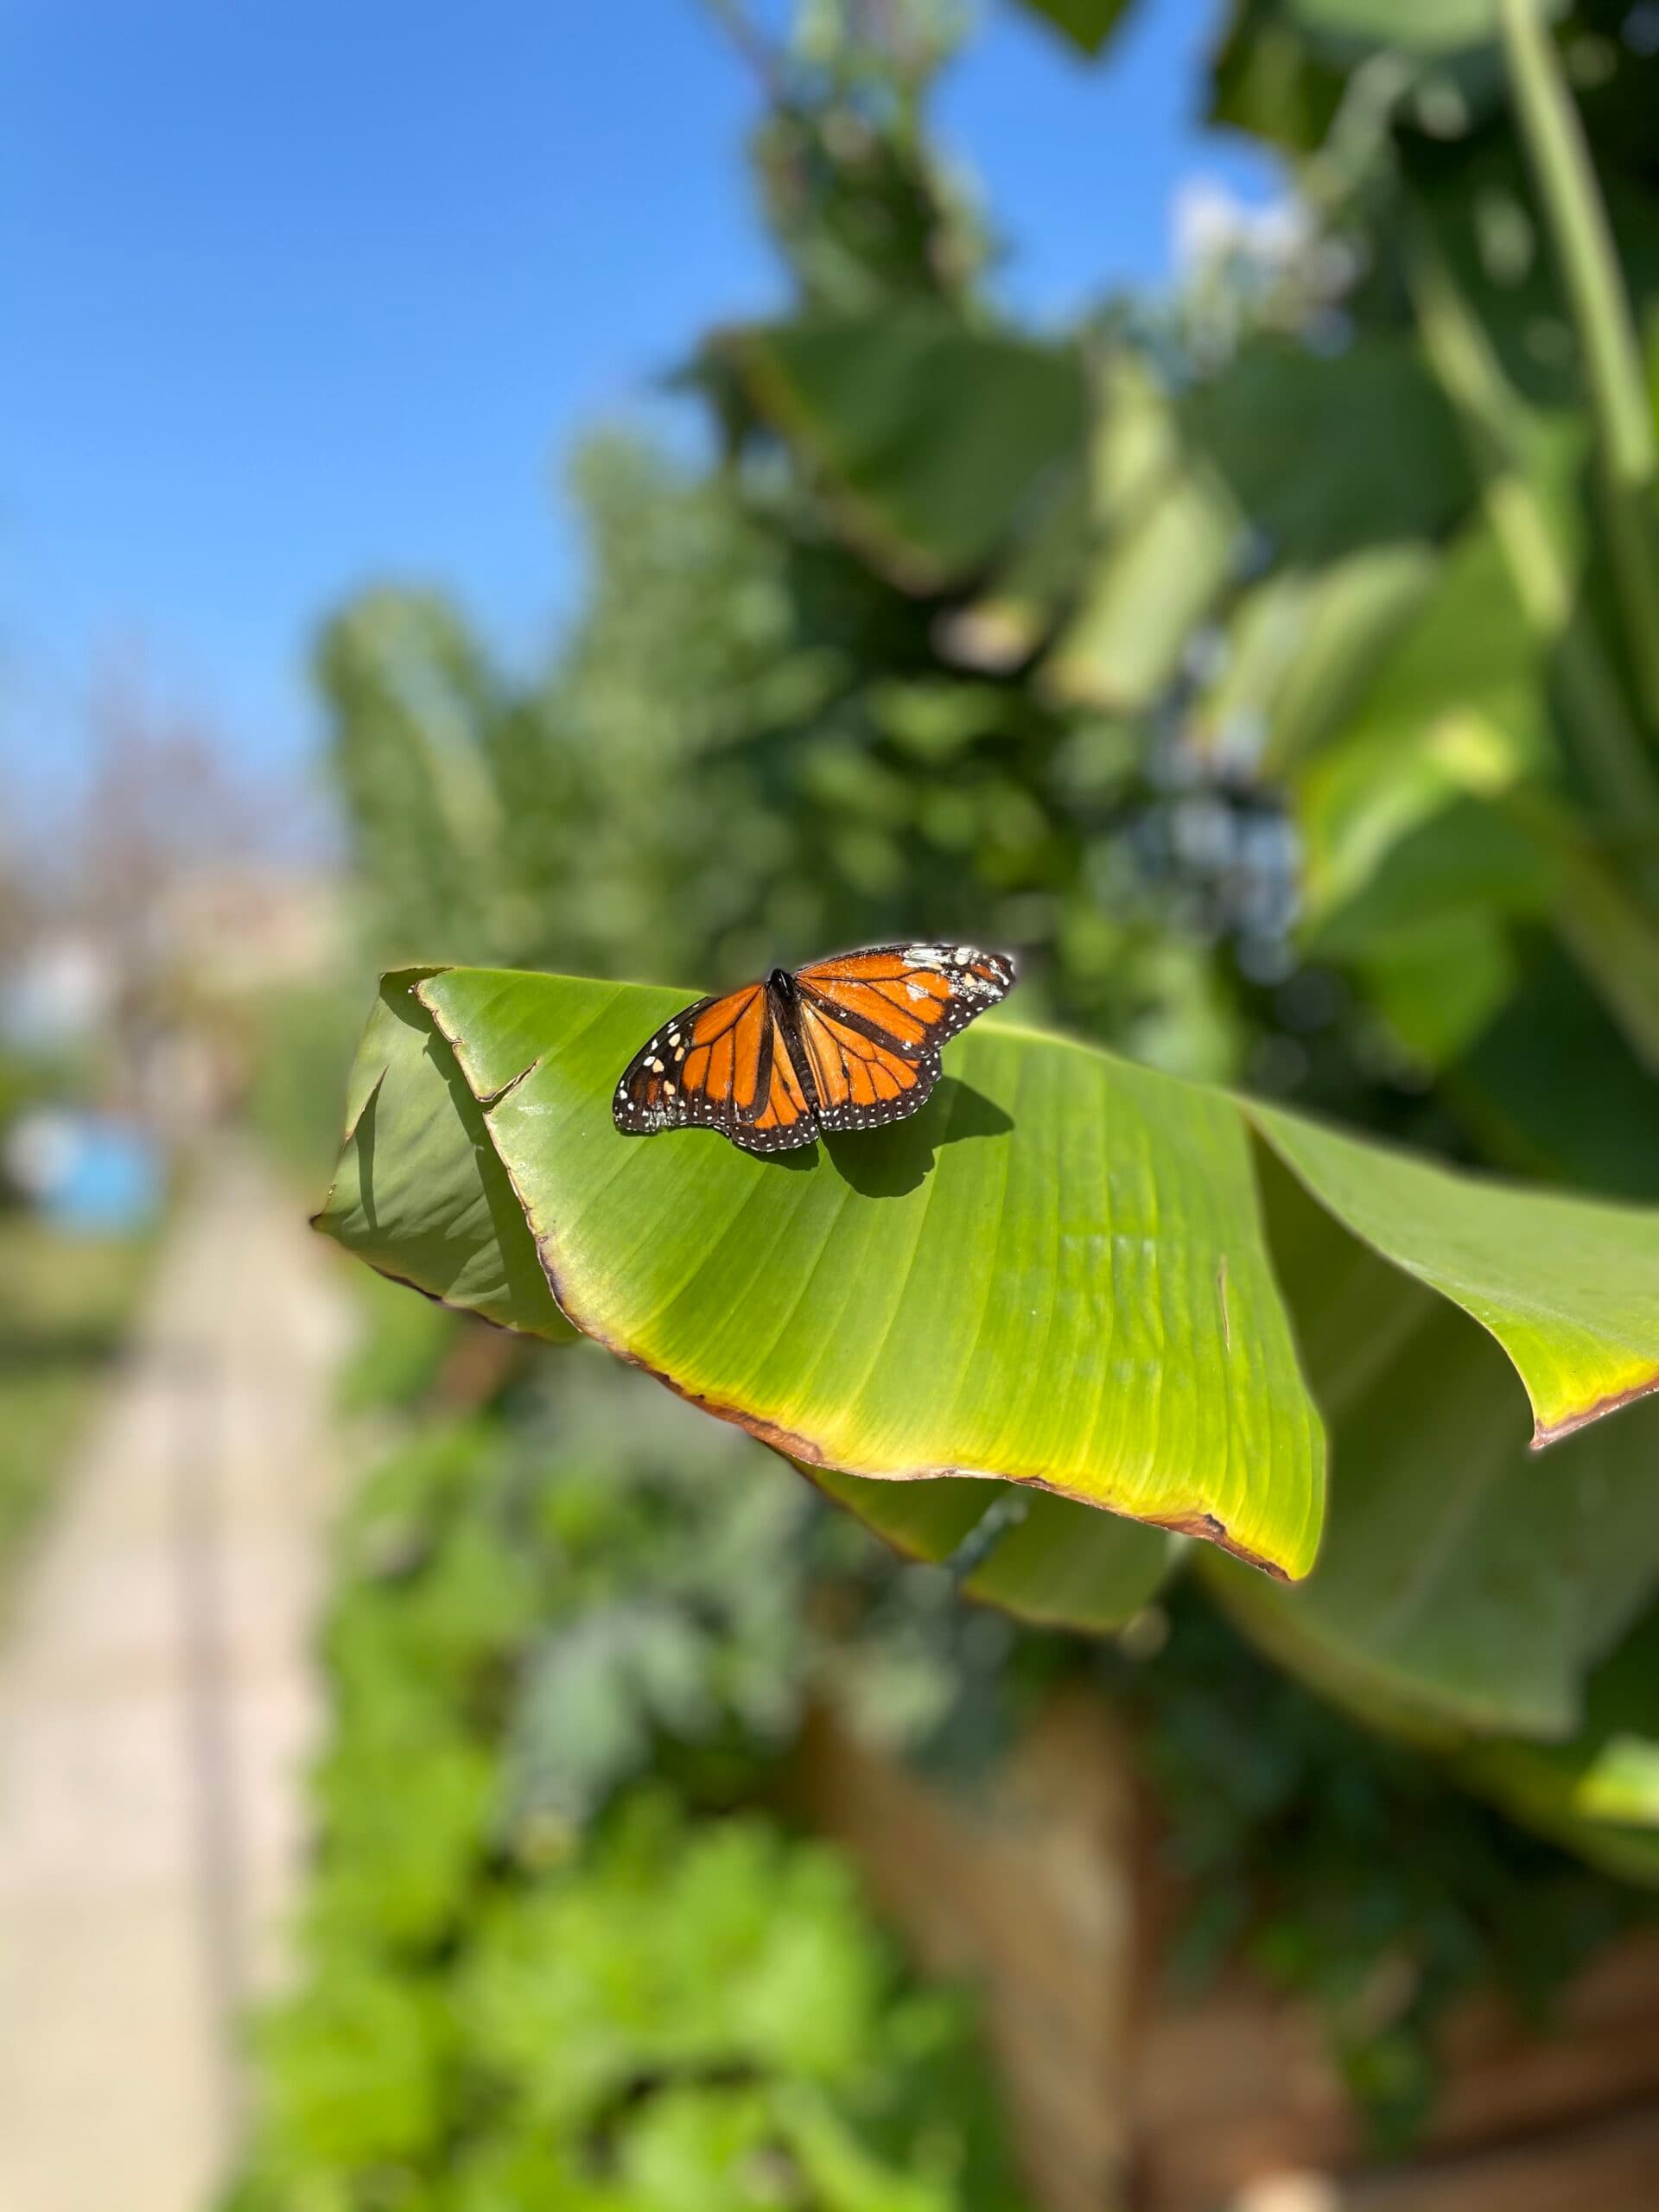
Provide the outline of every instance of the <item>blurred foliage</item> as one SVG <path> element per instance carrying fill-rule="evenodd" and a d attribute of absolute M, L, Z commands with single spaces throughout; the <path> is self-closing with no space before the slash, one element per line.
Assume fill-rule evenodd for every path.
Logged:
<path fill-rule="evenodd" d="M 580 620 L 542 683 L 509 683 L 445 603 L 396 591 L 359 601 L 332 626 L 321 657 L 378 957 L 537 963 L 712 983 L 840 942 L 965 926 L 1026 953 L 1026 1001 L 1164 1065 L 1281 1088 L 1474 1158 L 1646 1195 L 1659 1181 L 1592 1117 L 1557 1111 L 1543 1054 L 1516 1080 L 1487 1045 L 1512 1012 L 1597 1043 L 1611 1092 L 1633 1096 L 1659 1045 L 1649 853 L 1659 798 L 1640 635 L 1608 549 L 1599 397 L 1576 375 L 1575 289 L 1551 267 L 1564 187 L 1507 106 L 1495 5 L 1403 11 L 1331 0 L 1240 0 L 1215 62 L 1217 112 L 1311 156 L 1274 223 L 1224 214 L 1170 302 L 1117 305 L 1071 338 L 1033 340 L 998 312 L 983 229 L 926 137 L 925 96 L 960 28 L 954 11 L 916 1 L 893 10 L 811 7 L 791 44 L 723 8 L 769 97 L 755 149 L 764 207 L 796 287 L 783 319 L 711 334 L 686 377 L 709 407 L 725 460 L 703 469 L 607 433 L 575 462 L 593 584 Z M 1659 268 L 1650 132 L 1659 61 L 1611 0 L 1585 0 L 1555 29 L 1563 89 L 1582 101 L 1636 327 L 1651 327 Z M 1044 9 L 1089 48 L 1134 9 Z"/>
<path fill-rule="evenodd" d="M 409 1295 L 405 1287 L 370 1270 L 359 1269 L 346 1274 L 357 1303 L 356 1326 L 351 1348 L 334 1376 L 335 1402 L 341 1414 L 372 1416 L 391 1408 L 400 1412 L 435 1402 L 441 1377 L 467 1344 L 488 1344 L 488 1338 L 459 1338 L 452 1314 L 432 1300 Z"/>
<path fill-rule="evenodd" d="M 241 1025 L 247 1031 L 242 1119 L 271 1158 L 306 1192 L 315 1190 L 327 1175 L 337 1152 L 341 1125 L 339 1071 L 350 1052 L 359 1019 L 360 995 L 346 978 L 332 977 L 325 982 L 267 988 L 241 1012 Z"/>
<path fill-rule="evenodd" d="M 0 1131 L 8 1130 L 31 1109 L 63 1106 L 66 1101 L 80 1101 L 94 1094 L 92 1075 L 82 1054 L 61 1049 L 46 1051 L 0 1040 Z M 13 1202 L 18 1196 L 4 1163 L 0 1161 L 0 1207 Z"/>
<path fill-rule="evenodd" d="M 305 1916 L 300 1985 L 260 2025 L 261 2109 L 245 2175 L 228 2201 L 244 2212 L 396 2207 L 802 2207 L 802 2212 L 1013 2212 L 1017 2203 L 962 2002 L 902 1980 L 839 1858 L 733 1804 L 757 1796 L 791 1739 L 817 1635 L 802 1605 L 816 1539 L 844 1554 L 850 1528 L 768 1475 L 753 1450 L 641 1384 L 574 1357 L 557 1408 L 527 1384 L 508 1408 L 429 1427 L 385 1465 L 347 1515 L 326 1648 L 334 1726 L 315 1783 L 321 1843 Z"/>
<path fill-rule="evenodd" d="M 379 704 L 392 694 L 429 699 L 438 691 L 416 603 L 384 594 L 351 607 L 332 627 L 323 657 L 372 941 L 388 961 L 438 957 L 714 982 L 842 943 L 959 926 L 965 908 L 987 912 L 982 936 L 1055 942 L 1054 971 L 1033 993 L 1188 1072 L 1229 1072 L 1235 1060 L 1231 1011 L 1196 930 L 1177 928 L 1172 902 L 1135 852 L 1131 802 L 1143 787 L 1134 734 L 1100 720 L 1061 720 L 1017 683 L 944 670 L 931 654 L 921 612 L 817 536 L 807 512 L 765 530 L 728 476 L 698 477 L 612 435 L 583 452 L 575 480 L 588 523 L 594 577 L 588 607 L 544 688 L 467 726 L 465 783 L 490 795 L 475 864 L 455 868 L 455 831 L 427 768 L 404 775 L 396 806 L 381 804 Z M 423 718 L 409 717 L 403 758 L 423 765 L 436 748 Z M 1155 806 L 1140 835 L 1167 842 L 1167 809 Z M 454 871 L 467 894 L 446 903 L 442 887 Z"/>
<path fill-rule="evenodd" d="M 440 749 L 432 726 L 445 631 L 428 632 L 421 603 L 384 593 L 353 607 L 332 626 L 322 657 L 372 942 L 387 960 L 438 957 L 709 982 L 895 931 L 958 928 L 965 905 L 989 906 L 987 937 L 1057 936 L 1061 960 L 1046 995 L 1080 1019 L 1090 1017 L 1197 1073 L 1230 1067 L 1229 1015 L 1197 937 L 1171 931 L 1165 904 L 1136 861 L 1122 814 L 1141 777 L 1134 735 L 1095 721 L 1068 727 L 1016 683 L 943 670 L 930 650 L 923 613 L 827 543 L 782 478 L 776 517 L 751 513 L 730 476 L 698 476 L 613 435 L 583 451 L 575 482 L 588 524 L 594 578 L 588 606 L 544 687 L 454 726 L 480 827 L 472 864 L 456 859 L 461 833 L 428 763 Z M 402 719 L 404 770 L 385 767 L 385 701 L 425 702 Z M 1096 893 L 1122 881 L 1121 918 L 1109 918 Z M 388 775 L 400 786 L 395 805 L 378 798 Z"/>
<path fill-rule="evenodd" d="M 927 139 L 925 99 L 953 34 L 947 11 L 812 6 L 787 46 L 722 8 L 767 95 L 756 152 L 764 205 L 794 288 L 776 321 L 709 335 L 686 372 L 720 447 L 704 467 L 607 433 L 575 461 L 592 578 L 582 617 L 540 682 L 509 681 L 445 601 L 386 588 L 338 615 L 320 654 L 367 947 L 376 960 L 497 960 L 710 986 L 842 943 L 963 929 L 1025 955 L 1024 1003 L 1174 1071 L 1249 1082 L 1478 1163 L 1619 1196 L 1659 1196 L 1652 1105 L 1659 1023 L 1652 433 L 1659 379 L 1659 41 L 1624 0 L 1575 0 L 1529 41 L 1497 0 L 1233 0 L 1211 75 L 1211 112 L 1285 152 L 1296 188 L 1271 219 L 1225 211 L 1168 301 L 1116 302 L 1073 335 L 1033 337 L 998 310 L 987 230 Z M 1184 1592 L 1174 1639 L 1134 1681 L 1179 1857 L 1200 1883 L 1194 1946 L 1246 1941 L 1268 1968 L 1326 2002 L 1360 2092 L 1395 2119 L 1421 2106 L 1433 2013 L 1471 1979 L 1560 1968 L 1624 1909 L 1601 1887 L 1268 1675 Z M 575 1682 L 594 1721 L 550 1762 L 500 1646 L 466 1690 L 487 1729 L 415 1768 L 419 1677 L 439 1660 L 419 1641 L 364 1700 L 412 1733 L 367 1774 L 433 1792 L 415 1868 L 358 1885 L 426 1926 L 456 1928 L 455 1885 L 550 1881 L 516 1866 L 500 1777 L 540 1773 L 551 1834 L 707 1722 L 681 1780 L 736 1791 L 756 1713 L 705 1647 L 683 1709 L 660 1686 L 681 1673 L 638 1555 L 617 1535 L 612 1610 L 524 1674 L 557 1707 Z M 992 1740 L 999 1694 L 1071 1659 L 954 1601 L 952 1573 L 928 1567 L 868 1601 L 887 1626 L 843 1670 L 915 1746 Z M 328 2048 L 404 2056 L 382 2176 L 261 2203 L 451 2202 L 396 2176 L 494 2094 L 458 2063 L 429 1957 L 408 1980 L 349 1980 Z M 1507 1801 L 1535 1819 L 1583 1761 L 1575 1738 L 1508 1745 Z M 1030 0 L 1082 48 L 1101 48 L 1135 1 Z M 1659 1722 L 1627 1643 L 1599 1663 L 1623 1687 L 1620 1740 L 1641 1751 Z M 457 1506 L 456 1622 L 489 1515 L 474 1472 L 455 1472 Z M 498 1594 L 509 1640 L 553 1601 L 510 1546 Z M 616 1428 L 607 1499 L 651 1464 L 630 1414 Z M 476 2202 L 586 2202 L 509 2177 Z M 662 2127 L 679 2143 L 741 2120 L 710 2111 Z M 353 1789 L 345 1719 L 325 1787 Z M 1340 1700 L 1344 1669 L 1328 1652 L 1308 1675 Z M 1632 409 L 1631 334 L 1646 334 L 1641 409 Z"/>
<path fill-rule="evenodd" d="M 1334 2044 L 1380 2146 L 1396 2145 L 1425 2113 L 1434 2084 L 1433 2031 L 1447 2004 L 1474 1983 L 1495 1982 L 1540 2012 L 1561 1978 L 1643 1908 L 1544 1844 L 1449 1789 L 1432 1767 L 1357 1734 L 1293 1682 L 1273 1674 L 1185 1588 L 1137 1623 L 1123 1649 L 1020 1629 L 957 1596 L 972 1550 L 941 1567 L 912 1568 L 802 1485 L 783 1484 L 756 1446 L 585 1351 L 509 1371 L 488 1410 L 445 1418 L 429 1393 L 418 1430 L 379 1468 L 342 1529 L 327 1645 L 333 1738 L 315 1772 L 319 1848 L 305 1910 L 303 1974 L 258 2034 L 262 2115 L 250 2174 L 237 2203 L 273 2211 L 474 2200 L 449 2196 L 456 2175 L 508 2175 L 495 2183 L 515 2207 L 587 2202 L 559 2190 L 620 2186 L 632 2157 L 617 2134 L 664 2100 L 709 2100 L 708 2155 L 745 2165 L 750 2145 L 766 2145 L 783 2204 L 864 2205 L 791 2167 L 800 2151 L 787 2118 L 803 2082 L 870 2161 L 873 2206 L 1009 2204 L 959 2012 L 936 1992 L 900 1994 L 830 1853 L 805 1851 L 736 1808 L 773 1796 L 809 1699 L 828 1703 L 864 1738 L 908 1756 L 946 1789 L 971 1789 L 1061 1679 L 1096 1679 L 1136 1723 L 1167 1818 L 1160 1849 L 1191 1902 L 1169 1967 L 1178 1992 L 1240 1948 L 1273 1980 L 1307 1998 L 1329 2021 Z M 717 2125 L 740 2073 L 760 2097 L 741 2160 Z M 743 1889 L 740 1931 L 717 1902 L 728 1878 Z M 702 2170 L 693 2161 L 657 2201 L 679 2203 Z"/>
<path fill-rule="evenodd" d="M 1226 1959 L 1242 1955 L 1274 1982 L 1314 2005 L 1377 2152 L 1399 2152 L 1432 2113 L 1439 2078 L 1434 2031 L 1450 2004 L 1475 1986 L 1500 1990 L 1524 2018 L 1543 2024 L 1554 1993 L 1601 1942 L 1652 1915 L 1652 1905 L 1452 1788 L 1421 1755 L 1356 1728 L 1264 1662 L 1185 1586 L 1131 1640 L 1141 1656 L 1110 1655 L 1101 1668 L 1105 1684 L 1140 1719 L 1142 1755 L 1166 1815 L 1165 1864 L 1187 1904 L 1166 1969 L 1176 1989 L 1198 1990 Z"/>
<path fill-rule="evenodd" d="M 366 938 L 381 963 L 437 957 L 715 982 L 842 944 L 975 924 L 982 938 L 1039 950 L 1027 995 L 1164 1064 L 1200 1074 L 1236 1072 L 1242 1032 L 1211 944 L 1285 857 L 1258 835 L 1243 869 L 1176 861 L 1181 799 L 1133 726 L 1056 699 L 1031 678 L 1031 646 L 1074 582 L 1084 536 L 1089 364 L 1081 343 L 1037 341 L 999 321 L 982 287 L 988 254 L 923 130 L 925 89 L 955 35 L 954 11 L 916 3 L 875 16 L 834 5 L 806 10 L 796 44 L 760 56 L 770 107 L 755 143 L 764 204 L 797 287 L 798 314 L 779 325 L 713 334 L 683 380 L 708 405 L 726 461 L 698 467 L 612 431 L 582 448 L 571 479 L 589 546 L 589 588 L 582 613 L 542 683 L 515 687 L 497 677 L 451 608 L 425 594 L 385 590 L 354 602 L 328 628 L 319 657 L 355 849 Z"/>

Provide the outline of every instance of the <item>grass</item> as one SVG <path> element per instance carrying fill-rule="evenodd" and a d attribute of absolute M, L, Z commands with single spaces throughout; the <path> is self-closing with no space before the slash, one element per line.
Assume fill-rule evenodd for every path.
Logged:
<path fill-rule="evenodd" d="M 120 1353 L 154 1239 L 69 1236 L 24 1215 L 0 1214 L 0 1582 L 14 1564 L 22 1539 L 59 1479 Z"/>

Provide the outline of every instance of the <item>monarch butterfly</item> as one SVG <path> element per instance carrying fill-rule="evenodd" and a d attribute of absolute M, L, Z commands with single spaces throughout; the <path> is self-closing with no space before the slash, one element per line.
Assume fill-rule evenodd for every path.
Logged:
<path fill-rule="evenodd" d="M 664 1024 L 634 1056 L 618 1083 L 613 1102 L 614 1124 L 623 1135 L 645 1135 L 682 1127 L 710 1127 L 745 1150 L 763 1154 L 804 1146 L 823 1133 L 868 1128 L 911 1116 L 927 1100 L 941 1072 L 941 1045 L 1006 995 L 1015 979 L 1012 959 L 963 945 L 898 944 L 835 956 L 693 1003 Z"/>

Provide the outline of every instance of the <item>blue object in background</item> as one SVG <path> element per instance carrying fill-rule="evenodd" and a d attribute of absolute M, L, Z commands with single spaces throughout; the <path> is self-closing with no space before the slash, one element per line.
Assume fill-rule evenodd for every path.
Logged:
<path fill-rule="evenodd" d="M 67 1232 L 92 1236 L 136 1234 L 156 1219 L 163 1198 L 164 1179 L 162 1156 L 155 1140 L 138 1125 L 118 1117 L 56 1111 L 28 1117 L 10 1133 L 7 1148 L 10 1168 L 47 1222 Z"/>

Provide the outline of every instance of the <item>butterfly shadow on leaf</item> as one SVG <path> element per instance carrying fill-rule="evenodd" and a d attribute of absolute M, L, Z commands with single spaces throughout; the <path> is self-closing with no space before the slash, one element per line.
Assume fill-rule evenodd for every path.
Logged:
<path fill-rule="evenodd" d="M 899 1197 L 916 1189 L 932 1169 L 940 1147 L 966 1141 L 1005 1135 L 1015 1126 L 1011 1116 L 986 1095 L 954 1077 L 942 1077 L 927 1104 L 912 1116 L 877 1129 L 824 1136 L 820 1141 L 834 1170 L 860 1195 L 873 1198 Z"/>

